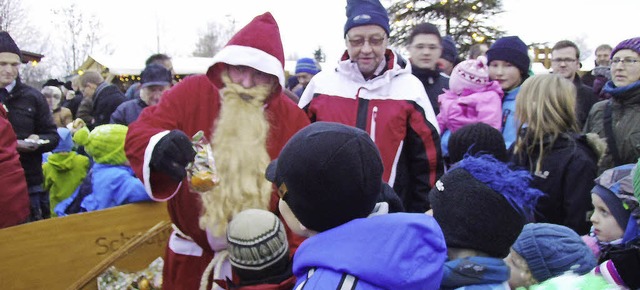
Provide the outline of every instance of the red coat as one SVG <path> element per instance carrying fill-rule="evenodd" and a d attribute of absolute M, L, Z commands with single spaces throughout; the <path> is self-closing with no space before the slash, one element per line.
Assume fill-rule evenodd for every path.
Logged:
<path fill-rule="evenodd" d="M 211 137 L 213 125 L 219 114 L 220 108 L 220 99 L 219 92 L 205 75 L 188 77 L 166 92 L 158 105 L 144 108 L 138 120 L 129 125 L 125 147 L 128 159 L 137 176 L 144 180 L 143 170 L 146 151 L 149 159 L 153 148 L 147 148 L 153 136 L 167 130 L 178 129 L 191 136 L 200 130 L 204 131 L 207 138 Z M 152 192 L 151 197 L 157 200 L 164 200 L 168 198 L 168 210 L 173 223 L 185 234 L 192 238 L 203 251 L 190 256 L 176 254 L 171 248 L 167 249 L 165 260 L 163 284 L 165 289 L 198 289 L 202 273 L 214 255 L 214 251 L 209 245 L 206 233 L 200 229 L 198 223 L 201 207 L 198 194 L 189 191 L 186 180 L 181 185 L 162 173 L 153 172 L 148 175 L 149 182 L 144 184 L 148 192 Z M 282 148 L 292 135 L 305 126 L 309 124 L 309 120 L 301 109 L 282 93 L 270 97 L 265 106 L 265 112 L 272 128 L 267 138 L 267 150 L 272 160 L 277 158 Z M 302 240 L 294 237 L 288 229 L 290 247 L 293 253 Z M 272 195 L 271 209 L 276 213 L 278 199 L 275 190 Z M 238 130 L 243 128 L 239 123 Z"/>
<path fill-rule="evenodd" d="M 12 126 L 6 118 L 6 114 L 3 108 L 0 107 L 0 182 L 4 188 L 0 191 L 0 228 L 3 228 L 16 225 L 26 220 L 30 212 L 30 204 L 26 181 L 23 168 L 20 162 L 19 155 L 17 151 L 17 137 L 13 130 Z"/>

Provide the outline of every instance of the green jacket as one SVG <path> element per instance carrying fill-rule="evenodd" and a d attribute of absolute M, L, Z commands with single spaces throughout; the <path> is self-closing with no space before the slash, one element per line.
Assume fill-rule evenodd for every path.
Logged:
<path fill-rule="evenodd" d="M 622 164 L 632 163 L 636 163 L 640 155 L 640 88 L 637 88 L 618 95 L 613 95 L 611 99 L 598 102 L 592 107 L 584 127 L 584 132 L 588 133 L 590 132 L 597 133 L 599 137 L 605 139 L 606 137 L 603 124 L 604 112 L 608 102 L 612 101 L 612 123 L 613 133 Z M 599 173 L 615 166 L 610 150 L 606 150 L 605 154 L 601 160 L 599 166 Z"/>
<path fill-rule="evenodd" d="M 89 159 L 86 156 L 80 155 L 72 151 L 70 152 L 65 152 L 53 153 L 48 157 L 48 161 L 43 164 L 44 182 L 45 189 L 49 191 L 52 214 L 52 216 L 56 216 L 53 210 L 59 202 L 69 197 L 75 190 L 78 185 L 82 182 L 86 175 L 90 165 Z"/>

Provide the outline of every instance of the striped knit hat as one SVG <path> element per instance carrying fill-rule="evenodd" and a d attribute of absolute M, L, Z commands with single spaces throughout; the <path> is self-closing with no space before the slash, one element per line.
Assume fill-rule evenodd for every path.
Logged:
<path fill-rule="evenodd" d="M 319 70 L 314 60 L 310 58 L 301 58 L 297 60 L 295 71 L 295 74 L 302 73 L 308 73 L 312 75 L 318 74 Z"/>
<path fill-rule="evenodd" d="M 246 276 L 252 276 L 249 280 L 259 280 L 253 275 L 258 275 L 262 273 L 272 273 L 271 269 L 284 263 L 288 266 L 288 259 L 289 255 L 286 233 L 283 224 L 276 215 L 269 211 L 258 209 L 247 209 L 234 216 L 233 220 L 229 223 L 227 231 L 227 239 L 230 262 L 233 268 L 234 272 L 240 276 L 241 280 L 247 280 Z"/>
<path fill-rule="evenodd" d="M 639 54 L 640 54 L 640 37 L 637 37 L 633 38 L 624 40 L 617 45 L 612 51 L 609 58 L 613 58 L 613 57 L 619 50 L 628 49 L 629 49 Z"/>

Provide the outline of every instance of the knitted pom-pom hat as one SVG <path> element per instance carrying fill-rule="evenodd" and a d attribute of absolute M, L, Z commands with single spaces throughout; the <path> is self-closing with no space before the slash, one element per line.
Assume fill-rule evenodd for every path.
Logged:
<path fill-rule="evenodd" d="M 106 124 L 95 127 L 91 132 L 85 127 L 77 131 L 73 136 L 73 141 L 80 146 L 84 146 L 87 153 L 93 158 L 96 163 L 116 165 L 124 164 L 127 160 L 124 149 L 124 144 L 126 135 L 128 128 L 127 126 L 116 124 Z"/>

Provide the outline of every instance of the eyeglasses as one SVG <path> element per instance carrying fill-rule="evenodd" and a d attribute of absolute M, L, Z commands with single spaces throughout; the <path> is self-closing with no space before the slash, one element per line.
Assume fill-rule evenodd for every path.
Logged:
<path fill-rule="evenodd" d="M 384 42 L 386 38 L 383 36 L 378 35 L 376 36 L 372 36 L 367 39 L 363 37 L 357 37 L 352 38 L 348 36 L 347 35 L 347 39 L 349 43 L 352 47 L 360 47 L 364 46 L 365 42 L 368 42 L 370 46 L 381 46 Z"/>
<path fill-rule="evenodd" d="M 626 66 L 626 65 L 633 64 L 640 62 L 640 60 L 637 59 L 627 58 L 622 59 L 618 58 L 615 58 L 611 59 L 611 65 L 615 65 L 621 63 Z"/>
<path fill-rule="evenodd" d="M 577 59 L 569 58 L 555 58 L 551 60 L 554 63 L 563 63 L 563 62 L 568 64 L 569 63 L 573 63 L 577 61 Z"/>

